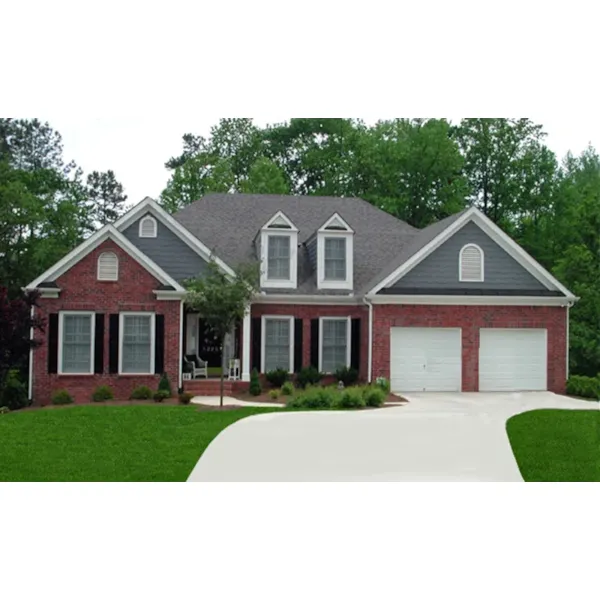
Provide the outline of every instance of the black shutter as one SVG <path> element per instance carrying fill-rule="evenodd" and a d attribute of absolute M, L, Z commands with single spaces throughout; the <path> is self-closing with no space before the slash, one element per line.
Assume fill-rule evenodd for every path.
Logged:
<path fill-rule="evenodd" d="M 111 314 L 109 320 L 109 373 L 113 374 L 118 373 L 119 367 L 119 314 Z"/>
<path fill-rule="evenodd" d="M 165 348 L 164 341 L 164 334 L 165 330 L 164 315 L 156 315 L 155 320 L 155 374 L 162 374 L 164 371 L 164 352 Z"/>
<path fill-rule="evenodd" d="M 251 363 L 252 369 L 256 369 L 260 374 L 261 366 L 261 345 L 262 323 L 261 318 L 252 318 L 251 337 L 252 359 Z"/>
<path fill-rule="evenodd" d="M 49 314 L 48 341 L 48 374 L 56 374 L 58 371 L 58 329 L 59 315 L 55 313 Z"/>
<path fill-rule="evenodd" d="M 103 374 L 104 368 L 104 314 L 98 313 L 95 316 L 95 330 L 94 353 L 95 351 L 94 360 L 94 374 Z"/>
<path fill-rule="evenodd" d="M 351 324 L 351 367 L 360 370 L 360 357 L 361 335 L 361 318 L 352 319 Z"/>
<path fill-rule="evenodd" d="M 310 365 L 318 369 L 319 367 L 319 319 L 311 319 L 311 328 L 310 351 Z"/>
<path fill-rule="evenodd" d="M 303 320 L 297 317 L 295 320 L 294 345 L 294 372 L 297 373 L 302 369 L 303 355 Z"/>

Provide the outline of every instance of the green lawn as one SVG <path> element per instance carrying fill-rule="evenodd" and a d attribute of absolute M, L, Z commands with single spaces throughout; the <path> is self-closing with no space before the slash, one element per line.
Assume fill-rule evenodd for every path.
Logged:
<path fill-rule="evenodd" d="M 507 432 L 524 481 L 563 482 L 600 482 L 600 410 L 536 410 L 511 417 L 507 424 Z"/>
<path fill-rule="evenodd" d="M 200 411 L 195 407 L 155 405 L 121 406 L 91 405 L 56 409 L 16 412 L 0 416 L 0 481 L 186 481 L 201 455 L 215 437 L 228 426 L 245 417 L 275 410 L 267 408 L 245 408 L 227 411 Z"/>

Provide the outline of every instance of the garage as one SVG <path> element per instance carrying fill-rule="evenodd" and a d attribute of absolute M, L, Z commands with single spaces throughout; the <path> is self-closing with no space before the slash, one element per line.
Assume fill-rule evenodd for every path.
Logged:
<path fill-rule="evenodd" d="M 415 327 L 403 328 L 395 327 L 390 330 L 391 343 L 390 362 L 390 380 L 392 391 L 400 392 L 461 391 L 462 387 L 462 330 L 458 328 L 421 328 Z"/>
<path fill-rule="evenodd" d="M 479 391 L 547 391 L 547 329 L 480 329 L 479 372 Z"/>

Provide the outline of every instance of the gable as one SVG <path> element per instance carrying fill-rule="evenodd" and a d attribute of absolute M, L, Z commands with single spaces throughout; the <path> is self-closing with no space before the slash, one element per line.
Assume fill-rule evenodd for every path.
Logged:
<path fill-rule="evenodd" d="M 501 292 L 507 294 L 544 295 L 550 290 L 512 257 L 475 223 L 470 221 L 396 282 L 390 285 L 380 293 L 444 293 L 467 293 L 478 290 L 484 293 Z M 484 251 L 485 277 L 483 282 L 460 282 L 459 277 L 459 258 L 462 248 L 468 244 L 476 244 Z"/>
<path fill-rule="evenodd" d="M 139 233 L 139 226 L 142 219 L 152 213 L 146 212 L 140 216 L 124 229 L 122 233 L 126 238 L 178 282 L 207 273 L 207 262 L 201 256 L 163 224 L 160 219 L 155 217 L 157 222 L 157 236 L 153 238 L 140 238 Z"/>

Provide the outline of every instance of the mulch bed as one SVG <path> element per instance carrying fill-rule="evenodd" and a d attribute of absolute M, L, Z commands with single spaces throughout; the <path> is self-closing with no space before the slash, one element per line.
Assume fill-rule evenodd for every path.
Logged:
<path fill-rule="evenodd" d="M 286 404 L 291 397 L 280 396 L 276 399 L 271 398 L 268 393 L 264 393 L 259 396 L 253 396 L 246 392 L 247 393 L 233 394 L 236 399 L 249 402 L 266 403 L 273 403 Z M 391 394 L 389 394 L 385 401 L 387 403 L 397 403 L 408 404 L 407 400 L 401 397 Z M 389 405 L 384 405 L 384 407 L 389 407 Z"/>

